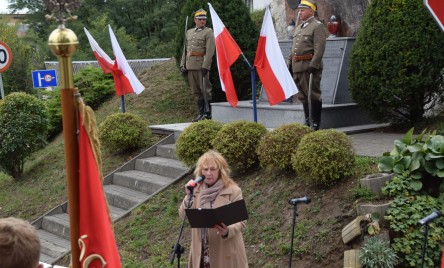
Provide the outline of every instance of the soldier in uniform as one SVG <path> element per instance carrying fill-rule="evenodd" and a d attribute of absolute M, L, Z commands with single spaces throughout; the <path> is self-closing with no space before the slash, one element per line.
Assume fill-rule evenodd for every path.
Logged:
<path fill-rule="evenodd" d="M 205 10 L 200 9 L 194 13 L 195 27 L 188 30 L 186 34 L 185 49 L 183 52 L 180 65 L 180 69 L 182 73 L 186 73 L 197 105 L 199 114 L 193 121 L 194 122 L 205 119 L 211 119 L 211 112 L 209 102 L 211 99 L 211 86 L 208 75 L 211 65 L 213 56 L 215 52 L 215 41 L 213 31 L 211 28 L 205 27 L 207 18 Z"/>
<path fill-rule="evenodd" d="M 325 25 L 316 19 L 314 15 L 317 9 L 315 0 L 302 0 L 298 6 L 299 17 L 303 22 L 296 27 L 293 36 L 293 42 L 291 52 L 289 59 L 289 69 L 299 90 L 297 97 L 303 105 L 306 125 L 310 126 L 308 97 L 310 74 L 312 74 L 312 92 L 311 96 L 312 118 L 312 128 L 316 130 L 320 129 L 322 102 L 320 84 L 323 66 L 322 59 L 325 49 L 328 33 Z"/>

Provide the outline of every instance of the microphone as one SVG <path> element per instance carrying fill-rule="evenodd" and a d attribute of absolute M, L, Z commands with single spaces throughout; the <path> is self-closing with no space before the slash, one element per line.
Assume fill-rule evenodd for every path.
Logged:
<path fill-rule="evenodd" d="M 442 216 L 442 215 L 441 211 L 437 210 L 438 211 L 433 212 L 429 215 L 419 221 L 418 224 L 421 225 L 421 226 L 426 224 L 432 221 L 441 216 Z"/>
<path fill-rule="evenodd" d="M 292 205 L 295 205 L 300 203 L 305 204 L 307 204 L 311 202 L 311 199 L 309 197 L 305 196 L 304 197 L 298 198 L 289 199 L 288 203 Z"/>
<path fill-rule="evenodd" d="M 192 191 L 198 184 L 199 183 L 205 179 L 205 176 L 204 175 L 200 175 L 202 176 L 198 176 L 195 180 L 190 180 L 187 184 L 187 186 L 186 184 L 188 190 Z"/>

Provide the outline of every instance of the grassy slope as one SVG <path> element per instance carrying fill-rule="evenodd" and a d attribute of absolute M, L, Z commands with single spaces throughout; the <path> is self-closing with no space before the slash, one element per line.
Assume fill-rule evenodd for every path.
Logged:
<path fill-rule="evenodd" d="M 290 198 L 308 195 L 313 199 L 310 205 L 298 205 L 296 222 L 293 261 L 293 266 L 302 267 L 342 267 L 343 250 L 348 248 L 341 242 L 341 230 L 351 219 L 353 205 L 349 189 L 357 186 L 357 179 L 364 173 L 370 173 L 375 168 L 373 159 L 361 158 L 355 176 L 343 181 L 334 187 L 323 189 L 308 186 L 290 173 L 279 173 L 259 169 L 235 178 L 243 190 L 250 216 L 244 236 L 250 267 L 287 267 L 293 217 L 293 207 L 286 202 Z M 177 267 L 177 258 L 170 266 L 170 259 L 172 247 L 176 241 L 182 221 L 178 218 L 177 209 L 183 197 L 183 186 L 189 178 L 185 178 L 158 194 L 115 225 L 115 233 L 122 258 L 122 262 L 125 267 Z M 62 138 L 58 137 L 54 142 L 36 154 L 26 164 L 26 172 L 24 178 L 18 183 L 0 173 L 0 217 L 11 216 L 21 217 L 31 221 L 53 207 L 66 200 L 66 193 Z M 142 75 L 141 82 L 148 87 L 140 96 L 126 96 L 126 111 L 141 115 L 148 120 L 150 124 L 159 124 L 189 121 L 193 117 L 194 109 L 189 90 L 177 71 L 173 61 L 153 68 Z M 104 151 L 102 155 L 104 164 L 103 173 L 107 174 L 137 153 L 122 155 L 113 155 Z M 108 115 L 117 111 L 121 100 L 115 97 L 103 105 L 95 114 L 99 123 Z M 181 243 L 186 249 L 182 257 L 182 267 L 186 267 L 189 245 L 189 228 L 186 224 Z M 66 259 L 60 264 L 67 265 Z"/>
<path fill-rule="evenodd" d="M 59 136 L 45 148 L 34 154 L 25 164 L 25 173 L 21 181 L 15 181 L 1 173 L 0 178 L 0 217 L 13 216 L 25 218 L 32 221 L 45 212 L 66 200 L 66 179 L 64 155 L 63 135 Z M 125 97 L 126 111 L 139 115 L 146 119 L 150 125 L 190 121 L 194 114 L 194 106 L 192 102 L 192 97 L 188 88 L 174 64 L 171 60 L 166 64 L 155 67 L 142 74 L 141 82 L 147 87 L 140 95 L 129 95 Z M 103 162 L 103 174 L 107 174 L 139 153 L 135 152 L 124 155 L 115 155 L 103 150 L 102 154 Z M 107 115 L 118 112 L 121 102 L 120 98 L 114 96 L 101 107 L 96 113 L 97 123 L 102 122 Z"/>

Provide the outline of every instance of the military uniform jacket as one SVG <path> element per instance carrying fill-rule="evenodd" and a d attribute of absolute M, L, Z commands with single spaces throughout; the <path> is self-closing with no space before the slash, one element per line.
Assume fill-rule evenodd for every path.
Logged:
<path fill-rule="evenodd" d="M 326 39 L 328 35 L 327 30 L 324 24 L 312 17 L 312 18 L 301 24 L 296 27 L 293 37 L 293 43 L 291 51 L 290 58 L 292 66 L 292 71 L 295 73 L 308 71 L 309 67 L 313 67 L 318 69 L 323 67 L 322 60 L 325 49 L 326 43 Z M 313 56 L 311 60 L 296 60 L 294 56 L 310 55 L 311 53 Z"/>
<path fill-rule="evenodd" d="M 213 32 L 212 28 L 204 27 L 202 28 L 193 28 L 188 30 L 186 34 L 186 51 L 183 52 L 180 66 L 185 66 L 187 70 L 200 70 L 203 68 L 209 70 L 211 66 L 213 56 L 215 52 L 215 41 Z"/>

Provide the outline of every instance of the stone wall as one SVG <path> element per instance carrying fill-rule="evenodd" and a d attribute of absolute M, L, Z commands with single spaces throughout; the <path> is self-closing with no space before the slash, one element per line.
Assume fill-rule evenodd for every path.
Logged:
<path fill-rule="evenodd" d="M 338 37 L 352 37 L 356 35 L 361 23 L 365 11 L 371 0 L 318 0 L 318 8 L 319 18 L 326 24 L 332 15 L 335 15 L 340 22 L 341 23 L 339 28 Z M 292 20 L 296 20 L 297 13 L 289 7 L 287 0 L 272 0 L 271 11 L 273 17 L 275 21 L 275 27 L 279 40 L 289 39 L 288 36 L 287 27 Z"/>

